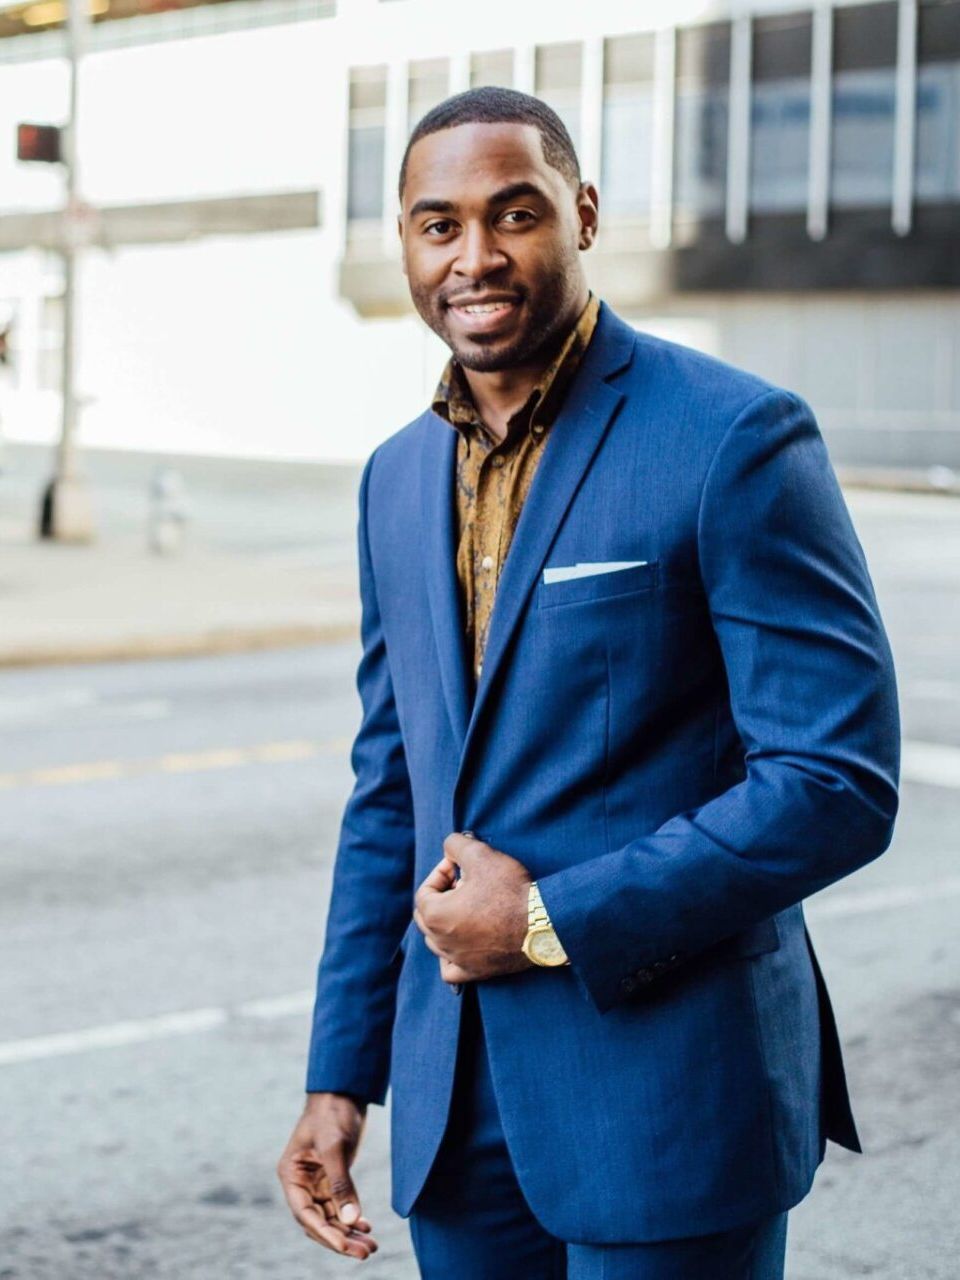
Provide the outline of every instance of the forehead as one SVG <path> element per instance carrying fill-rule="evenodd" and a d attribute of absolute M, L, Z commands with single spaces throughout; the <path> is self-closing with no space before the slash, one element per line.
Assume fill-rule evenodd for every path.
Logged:
<path fill-rule="evenodd" d="M 534 125 L 519 123 L 470 123 L 442 130 L 419 139 L 409 151 L 403 204 L 408 207 L 417 199 L 427 196 L 458 203 L 477 199 L 515 182 L 530 181 L 554 194 L 563 184 L 562 175 L 544 159 L 540 132 Z"/>

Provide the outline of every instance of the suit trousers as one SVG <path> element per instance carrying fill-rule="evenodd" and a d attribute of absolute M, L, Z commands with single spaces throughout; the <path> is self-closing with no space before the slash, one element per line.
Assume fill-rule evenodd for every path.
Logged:
<path fill-rule="evenodd" d="M 786 1212 L 744 1227 L 712 1235 L 637 1244 L 569 1244 L 549 1234 L 532 1213 L 518 1184 L 503 1134 L 491 1079 L 475 985 L 466 983 L 453 1096 L 446 1130 L 430 1174 L 410 1214 L 411 1236 L 422 1280 L 619 1280 L 783 1280 L 787 1221 Z M 592 1189 L 585 1185 L 582 1195 L 589 1197 Z"/>

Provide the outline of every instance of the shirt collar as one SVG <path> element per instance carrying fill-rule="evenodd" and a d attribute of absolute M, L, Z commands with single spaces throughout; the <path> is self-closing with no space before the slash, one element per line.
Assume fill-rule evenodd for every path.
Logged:
<path fill-rule="evenodd" d="M 593 335 L 599 314 L 599 299 L 591 293 L 585 307 L 554 358 L 545 370 L 524 405 L 511 416 L 507 428 L 507 437 L 513 437 L 523 428 L 531 431 L 535 425 L 545 428 L 550 426 L 558 414 L 565 395 Z M 477 411 L 462 366 L 452 356 L 445 366 L 432 400 L 432 410 L 466 436 L 479 430 L 489 435 Z"/>

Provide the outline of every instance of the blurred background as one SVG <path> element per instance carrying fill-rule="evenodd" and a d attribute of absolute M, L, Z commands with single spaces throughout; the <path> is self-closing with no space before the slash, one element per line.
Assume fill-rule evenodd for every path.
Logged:
<path fill-rule="evenodd" d="M 897 658 L 905 729 L 903 809 L 893 849 L 876 864 L 811 901 L 808 917 L 837 1005 L 868 1160 L 831 1150 L 812 1197 L 792 1216 L 789 1280 L 956 1280 L 960 1045 L 960 501 L 960 1 L 633 0 L 473 5 L 404 0 L 0 0 L 0 1150 L 0 1278 L 338 1276 L 353 1265 L 317 1250 L 288 1219 L 272 1169 L 300 1108 L 313 970 L 322 940 L 330 866 L 350 777 L 348 749 L 359 720 L 355 508 L 359 468 L 373 447 L 427 404 L 446 352 L 411 312 L 396 246 L 396 172 L 410 128 L 437 101 L 470 85 L 502 84 L 538 94 L 560 112 L 601 195 L 601 237 L 586 261 L 593 289 L 640 329 L 700 348 L 801 393 L 816 411 L 867 553 Z M 379 1280 L 413 1280 L 406 1228 L 388 1209 L 387 1112 L 373 1107 L 356 1175 L 382 1250 L 364 1269 Z"/>

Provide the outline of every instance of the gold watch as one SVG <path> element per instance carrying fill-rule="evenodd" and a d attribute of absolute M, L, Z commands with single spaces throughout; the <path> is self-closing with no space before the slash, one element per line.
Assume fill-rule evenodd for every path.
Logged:
<path fill-rule="evenodd" d="M 522 945 L 523 952 L 532 963 L 546 967 L 555 967 L 569 964 L 569 960 L 551 923 L 540 894 L 537 882 L 533 880 L 528 889 L 528 929 Z"/>

